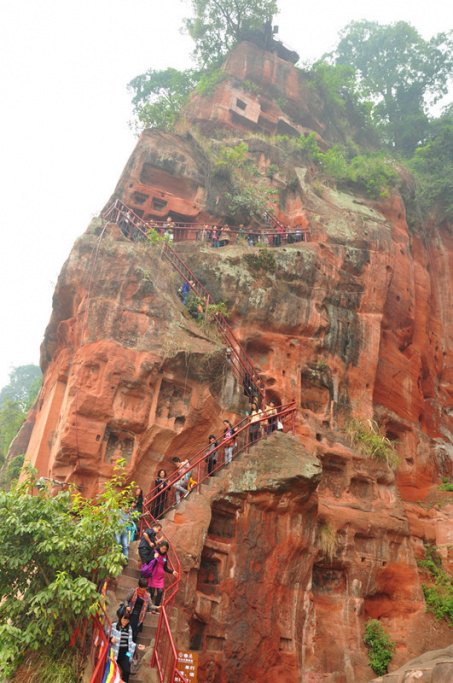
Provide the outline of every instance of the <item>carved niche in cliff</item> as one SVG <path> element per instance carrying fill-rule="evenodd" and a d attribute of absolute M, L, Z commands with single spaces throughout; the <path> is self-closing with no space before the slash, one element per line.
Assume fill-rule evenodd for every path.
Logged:
<path fill-rule="evenodd" d="M 124 459 L 128 465 L 131 461 L 135 445 L 135 438 L 132 433 L 124 431 L 112 431 L 108 426 L 104 437 L 105 443 L 105 448 L 104 461 L 108 463 L 114 463 L 120 459 Z"/>
<path fill-rule="evenodd" d="M 156 422 L 161 425 L 168 427 L 177 432 L 181 431 L 185 423 L 190 407 L 192 392 L 191 387 L 184 387 L 175 383 L 170 379 L 163 379 L 161 384 L 157 403 L 156 414 Z"/>

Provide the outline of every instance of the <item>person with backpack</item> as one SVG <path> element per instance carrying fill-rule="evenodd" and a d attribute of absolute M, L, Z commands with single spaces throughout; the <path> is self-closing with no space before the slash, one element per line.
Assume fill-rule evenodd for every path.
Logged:
<path fill-rule="evenodd" d="M 137 646 L 132 636 L 132 628 L 130 624 L 130 615 L 126 609 L 122 616 L 118 616 L 117 622 L 112 625 L 110 640 L 114 658 L 121 670 L 123 683 L 128 683 L 131 669 L 131 662 Z M 138 650 L 145 650 L 144 645 L 138 645 Z"/>
<path fill-rule="evenodd" d="M 150 563 L 148 571 L 149 575 L 147 580 L 148 582 L 148 589 L 150 593 L 153 604 L 152 611 L 157 613 L 160 608 L 165 586 L 165 573 L 172 574 L 175 578 L 179 575 L 171 566 L 168 560 L 169 543 L 166 541 L 161 541 L 158 545 L 154 557 L 154 563 Z"/>
<path fill-rule="evenodd" d="M 129 615 L 129 622 L 132 629 L 132 638 L 135 643 L 138 635 L 138 634 L 142 629 L 147 610 L 151 607 L 151 598 L 148 589 L 148 581 L 145 577 L 140 577 L 137 587 L 126 596 L 126 602 L 127 606 L 126 611 Z"/>

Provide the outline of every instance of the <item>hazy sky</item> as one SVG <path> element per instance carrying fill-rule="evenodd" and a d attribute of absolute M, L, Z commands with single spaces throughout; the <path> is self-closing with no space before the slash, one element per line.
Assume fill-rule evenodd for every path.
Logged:
<path fill-rule="evenodd" d="M 50 315 L 52 293 L 59 272 L 75 240 L 85 229 L 91 217 L 97 214 L 111 194 L 136 140 L 127 125 L 131 112 L 126 85 L 132 78 L 148 68 L 184 67 L 190 66 L 191 40 L 180 33 L 181 18 L 190 14 L 190 0 L 168 0 L 164 3 L 151 0 L 0 0 L 0 227 L 0 319 L 1 323 L 0 388 L 5 384 L 12 366 L 38 362 L 40 344 Z M 281 14 L 276 21 L 280 28 L 279 38 L 298 51 L 303 61 L 312 61 L 336 45 L 338 31 L 352 20 L 368 19 L 386 23 L 402 20 L 412 23 L 426 39 L 453 26 L 452 4 L 441 0 L 432 0 L 428 3 L 417 0 L 365 0 L 361 2 L 330 0 L 279 0 Z"/>

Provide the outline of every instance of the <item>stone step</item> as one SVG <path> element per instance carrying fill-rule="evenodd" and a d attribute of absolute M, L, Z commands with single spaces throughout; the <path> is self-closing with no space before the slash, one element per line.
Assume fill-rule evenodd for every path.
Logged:
<path fill-rule="evenodd" d="M 131 565 L 130 567 L 129 565 L 122 571 L 122 576 L 127 576 L 136 578 L 137 582 L 140 577 L 140 570 L 136 567 Z"/>

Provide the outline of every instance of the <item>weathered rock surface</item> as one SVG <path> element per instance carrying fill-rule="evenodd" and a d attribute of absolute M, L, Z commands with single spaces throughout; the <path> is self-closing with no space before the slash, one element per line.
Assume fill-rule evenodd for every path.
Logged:
<path fill-rule="evenodd" d="M 311 171 L 298 159 L 285 159 L 273 143 L 262 140 L 262 132 L 315 131 L 322 143 L 333 139 L 320 102 L 308 100 L 304 79 L 291 64 L 244 43 L 226 64 L 227 77 L 208 98 L 193 97 L 186 115 L 207 133 L 221 125 L 247 138 L 250 153 L 260 169 L 281 164 L 283 178 L 268 184 L 281 193 L 276 214 L 289 225 L 309 227 L 310 240 L 270 251 L 234 244 L 219 250 L 196 242 L 174 245 L 202 283 L 229 308 L 232 327 L 264 380 L 268 398 L 280 403 L 295 399 L 299 409 L 294 438 L 278 433 L 213 480 L 206 494 L 189 497 L 165 524 L 183 564 L 183 585 L 178 598 L 177 646 L 199 650 L 202 680 L 213 683 L 247 682 L 364 683 L 372 678 L 362 637 L 366 618 L 379 618 L 397 646 L 392 669 L 425 651 L 450 644 L 449 628 L 426 613 L 417 563 L 425 543 L 435 544 L 451 570 L 453 557 L 452 493 L 438 491 L 442 476 L 451 476 L 453 457 L 453 236 L 444 228 L 429 225 L 429 238 L 410 232 L 399 194 L 376 202 L 313 184 Z M 111 473 L 116 457 L 125 457 L 132 478 L 149 489 L 158 468 L 170 469 L 171 455 L 192 455 L 207 442 L 208 434 L 222 432 L 222 419 L 241 417 L 246 406 L 214 330 L 192 321 L 176 295 L 180 282 L 155 245 L 126 240 L 117 226 L 96 221 L 74 247 L 56 286 L 53 313 L 41 351 L 45 378 L 26 457 L 44 475 L 73 481 L 91 495 Z M 213 220 L 222 189 L 207 177 L 204 153 L 192 134 L 145 131 L 113 194 L 145 217 L 198 221 Z M 397 472 L 352 450 L 343 429 L 351 416 L 364 420 L 375 419 L 398 450 L 400 462 Z M 240 79 L 254 80 L 269 93 L 248 94 Z M 283 113 L 274 99 L 283 95 L 289 104 Z M 295 181 L 290 192 L 284 185 L 289 176 Z"/>
<path fill-rule="evenodd" d="M 396 671 L 385 676 L 373 679 L 372 683 L 451 683 L 453 680 L 453 645 L 444 649 L 428 652 L 413 660 Z"/>

